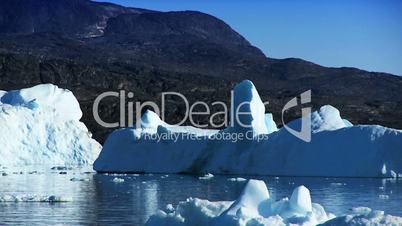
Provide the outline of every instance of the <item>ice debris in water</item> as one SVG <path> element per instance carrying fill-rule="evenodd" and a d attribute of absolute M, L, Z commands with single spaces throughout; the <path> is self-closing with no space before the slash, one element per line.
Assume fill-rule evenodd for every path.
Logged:
<path fill-rule="evenodd" d="M 378 198 L 383 199 L 389 199 L 389 196 L 387 195 L 382 194 L 378 196 L 380 197 Z"/>
<path fill-rule="evenodd" d="M 222 201 L 213 202 L 194 198 L 189 198 L 185 201 L 179 203 L 175 209 L 170 203 L 166 208 L 166 212 L 160 210 L 148 219 L 146 226 L 161 226 L 163 225 L 176 226 L 275 226 L 295 225 L 306 226 L 318 225 L 325 226 L 342 226 L 387 225 L 391 226 L 402 225 L 402 218 L 384 214 L 384 211 L 373 211 L 369 208 L 365 207 L 357 207 L 351 209 L 352 214 L 338 217 L 330 213 L 327 213 L 321 205 L 311 202 L 310 192 L 306 187 L 302 186 L 295 188 L 290 199 L 286 198 L 276 201 L 271 198 L 264 182 L 257 180 L 249 180 L 238 199 L 232 202 Z"/>
<path fill-rule="evenodd" d="M 112 181 L 115 183 L 123 183 L 125 180 L 123 178 L 119 178 L 115 177 Z"/>
<path fill-rule="evenodd" d="M 366 207 L 365 209 L 361 209 L 360 213 L 351 214 L 335 218 L 324 223 L 320 226 L 398 226 L 402 225 L 402 217 L 393 216 L 384 214 L 384 211 L 372 210 Z"/>
<path fill-rule="evenodd" d="M 201 180 L 206 180 L 211 179 L 215 176 L 213 174 L 209 173 L 206 174 L 198 178 Z"/>
<path fill-rule="evenodd" d="M 247 180 L 247 179 L 239 177 L 235 178 L 229 178 L 228 181 L 237 182 L 243 182 Z"/>
<path fill-rule="evenodd" d="M 259 180 L 249 180 L 239 198 L 233 202 L 220 201 L 216 202 L 191 198 L 179 203 L 176 209 L 169 209 L 167 212 L 159 211 L 148 219 L 147 226 L 166 225 L 197 226 L 203 226 L 207 225 L 216 226 L 238 226 L 263 225 L 268 226 L 298 224 L 313 225 L 325 222 L 335 216 L 326 213 L 323 207 L 316 203 L 312 203 L 309 190 L 305 186 L 300 186 L 295 189 L 290 199 L 286 198 L 275 202 L 270 196 L 269 192 L 264 182 Z"/>
<path fill-rule="evenodd" d="M 71 197 L 61 196 L 52 195 L 48 196 L 40 195 L 31 195 L 25 194 L 23 195 L 8 195 L 0 196 L 0 202 L 71 202 L 72 200 L 72 198 Z"/>
<path fill-rule="evenodd" d="M 110 176 L 116 176 L 114 177 L 119 176 L 127 176 L 127 174 L 123 173 L 106 173 L 103 175 Z"/>
<path fill-rule="evenodd" d="M 351 212 L 355 214 L 366 214 L 371 212 L 372 210 L 370 208 L 366 207 L 355 207 L 351 209 Z"/>

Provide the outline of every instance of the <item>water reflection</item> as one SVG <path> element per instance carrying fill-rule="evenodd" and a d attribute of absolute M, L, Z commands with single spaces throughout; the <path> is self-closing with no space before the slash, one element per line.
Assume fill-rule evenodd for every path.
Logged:
<path fill-rule="evenodd" d="M 18 169 L 7 169 L 8 176 L 0 177 L 0 196 L 9 195 L 34 194 L 51 195 L 65 195 L 73 198 L 73 202 L 63 203 L 0 203 L 0 224 L 13 225 L 40 224 L 90 224 L 96 222 L 100 224 L 120 224 L 143 225 L 150 215 L 154 214 L 158 209 L 164 209 L 168 203 L 175 205 L 189 197 L 195 197 L 212 200 L 234 200 L 240 193 L 245 183 L 229 181 L 227 176 L 216 176 L 209 180 L 199 180 L 198 177 L 178 175 L 150 175 L 132 176 L 92 174 L 86 173 L 87 169 L 79 169 L 69 170 L 66 175 L 47 169 L 38 170 L 38 174 L 29 174 L 26 169 L 21 175 Z M 313 201 L 322 204 L 326 210 L 338 215 L 346 213 L 350 207 L 367 206 L 371 208 L 384 210 L 389 214 L 402 216 L 402 209 L 400 205 L 402 201 L 402 181 L 394 180 L 366 179 L 307 178 L 291 178 L 251 177 L 258 179 L 263 179 L 268 185 L 272 198 L 279 199 L 290 195 L 295 186 L 306 185 L 311 191 Z M 112 180 L 116 177 L 124 179 L 124 183 L 116 183 Z M 71 178 L 88 179 L 90 181 L 70 181 Z M 381 195 L 387 195 L 388 199 L 380 198 Z"/>

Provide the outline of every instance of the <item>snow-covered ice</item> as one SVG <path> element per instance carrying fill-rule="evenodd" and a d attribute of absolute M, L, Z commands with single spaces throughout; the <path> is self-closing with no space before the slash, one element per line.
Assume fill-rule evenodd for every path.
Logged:
<path fill-rule="evenodd" d="M 384 211 L 372 210 L 366 207 L 364 210 L 359 213 L 350 214 L 343 216 L 338 217 L 328 221 L 321 225 L 322 226 L 402 226 L 402 217 L 394 216 L 385 214 Z"/>
<path fill-rule="evenodd" d="M 41 108 L 51 109 L 51 110 L 56 112 L 57 116 L 69 120 L 74 120 L 78 121 L 81 119 L 82 115 L 79 104 L 73 93 L 68 90 L 60 88 L 54 85 L 48 84 L 41 84 L 33 87 L 19 90 L 15 90 L 7 92 L 3 91 L 0 95 L 1 100 L 0 104 L 6 104 L 14 106 L 20 106 L 25 107 L 30 109 Z"/>
<path fill-rule="evenodd" d="M 239 116 L 239 122 L 253 126 L 245 128 L 236 121 L 227 128 L 220 131 L 212 130 L 203 130 L 190 127 L 171 126 L 165 123 L 153 112 L 147 111 L 144 115 L 139 128 L 129 128 L 116 130 L 108 138 L 98 158 L 94 164 L 94 169 L 100 172 L 136 172 L 159 173 L 184 173 L 203 174 L 209 172 L 215 174 L 236 174 L 290 176 L 356 177 L 392 177 L 402 172 L 402 131 L 388 128 L 377 125 L 353 125 L 348 121 L 342 118 L 340 112 L 335 107 L 327 105 L 305 117 L 311 117 L 311 127 L 312 135 L 311 142 L 305 142 L 294 136 L 284 128 L 277 130 L 270 114 L 265 114 L 263 104 L 252 82 L 245 81 L 234 87 L 234 103 L 233 109 L 239 108 L 241 112 L 246 112 L 250 114 Z M 165 134 L 172 135 L 195 134 L 199 139 L 190 139 L 184 135 L 175 140 L 168 139 L 159 141 L 147 138 L 149 134 L 160 135 Z M 243 139 L 235 141 L 215 138 L 227 134 L 243 135 Z M 286 124 L 291 128 L 297 129 L 301 123 L 301 118 Z M 249 104 L 240 104 L 246 100 Z"/>
<path fill-rule="evenodd" d="M 180 202 L 175 209 L 171 206 L 170 210 L 165 211 L 161 211 L 150 217 L 146 225 L 151 226 L 161 225 L 200 226 L 208 225 L 215 226 L 232 226 L 260 225 L 269 226 L 294 224 L 295 225 L 314 225 L 325 222 L 334 217 L 332 214 L 327 214 L 322 206 L 313 202 L 312 204 L 309 190 L 303 186 L 297 187 L 294 191 L 290 199 L 285 198 L 281 200 L 277 201 L 271 199 L 267 187 L 263 181 L 255 180 L 249 180 L 239 198 L 232 202 L 223 201 L 211 202 L 207 200 L 202 200 L 194 198 L 189 198 L 184 202 Z"/>
<path fill-rule="evenodd" d="M 233 109 L 231 111 L 232 119 L 231 117 L 232 122 L 229 125 L 233 125 L 226 130 L 232 132 L 240 132 L 244 133 L 251 132 L 254 137 L 261 134 L 267 134 L 268 130 L 266 122 L 268 116 L 266 118 L 265 111 L 265 106 L 262 101 L 254 85 L 251 81 L 246 80 L 235 86 L 234 89 Z M 239 114 L 235 115 L 235 112 L 242 113 L 249 113 L 247 114 Z"/>
<path fill-rule="evenodd" d="M 146 224 L 148 226 L 160 226 L 164 225 L 175 226 L 203 226 L 207 225 L 214 226 L 275 226 L 296 225 L 311 226 L 315 225 L 336 226 L 388 225 L 393 226 L 402 225 L 402 218 L 389 215 L 385 215 L 383 211 L 374 211 L 367 207 L 360 207 L 352 208 L 352 213 L 338 217 L 325 211 L 324 207 L 319 204 L 312 202 L 309 190 L 303 186 L 296 187 L 293 192 L 290 198 L 284 198 L 277 201 L 272 199 L 264 182 L 257 180 L 249 180 L 239 197 L 234 201 L 218 201 L 214 202 L 195 198 L 189 198 L 185 201 L 179 203 L 175 209 L 172 204 L 167 205 L 166 210 L 160 210 L 149 218 Z"/>
<path fill-rule="evenodd" d="M 29 88 L 0 93 L 0 143 L 1 147 L 0 152 L 0 165 L 9 165 L 13 166 L 24 165 L 67 165 L 92 164 L 99 153 L 101 148 L 100 144 L 91 138 L 91 134 L 83 123 L 78 120 L 83 116 L 78 102 L 72 93 L 68 90 L 62 89 L 50 84 L 43 84 Z"/>
<path fill-rule="evenodd" d="M 266 113 L 265 116 L 265 124 L 267 128 L 267 132 L 268 134 L 271 133 L 278 131 L 277 125 L 276 124 L 273 118 L 273 115 L 270 113 Z"/>

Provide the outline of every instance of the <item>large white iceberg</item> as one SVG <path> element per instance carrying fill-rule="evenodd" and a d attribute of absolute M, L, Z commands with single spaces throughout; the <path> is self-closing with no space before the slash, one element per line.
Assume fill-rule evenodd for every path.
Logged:
<path fill-rule="evenodd" d="M 353 125 L 348 121 L 341 118 L 340 113 L 336 108 L 327 105 L 305 117 L 311 117 L 311 142 L 306 142 L 294 136 L 285 128 L 277 129 L 271 115 L 265 115 L 263 104 L 253 84 L 249 81 L 245 81 L 235 87 L 234 92 L 234 110 L 244 101 L 249 103 L 240 106 L 240 111 L 250 113 L 239 117 L 241 123 L 253 126 L 246 129 L 237 123 L 233 123 L 227 128 L 221 131 L 207 130 L 202 130 L 191 127 L 181 127 L 168 125 L 160 120 L 154 112 L 146 112 L 143 117 L 147 123 L 141 123 L 140 128 L 130 128 L 117 130 L 109 136 L 100 155 L 94 164 L 94 169 L 100 172 L 139 172 L 162 173 L 189 173 L 206 174 L 204 173 L 297 176 L 375 177 L 388 177 L 402 173 L 402 131 L 375 125 Z M 288 128 L 298 129 L 303 119 L 297 119 L 287 124 Z"/>
<path fill-rule="evenodd" d="M 402 225 L 402 218 L 389 215 L 385 215 L 383 211 L 373 211 L 366 207 L 354 208 L 355 212 L 348 215 L 338 217 L 325 211 L 324 207 L 311 201 L 310 191 L 306 187 L 302 186 L 295 188 L 290 198 L 286 197 L 278 201 L 274 200 L 270 198 L 268 189 L 263 181 L 255 180 L 250 180 L 237 200 L 232 202 L 226 201 L 218 201 L 214 202 L 193 198 L 189 198 L 185 201 L 178 204 L 175 209 L 171 204 L 165 211 L 160 210 L 148 219 L 146 226 L 235 226 L 272 226 L 299 225 L 308 226 L 319 225 L 332 226 L 393 225 Z"/>
<path fill-rule="evenodd" d="M 29 88 L 7 92 L 2 90 L 0 94 L 0 165 L 5 166 L 36 165 L 67 165 L 92 164 L 99 153 L 101 148 L 100 144 L 91 138 L 91 134 L 83 123 L 79 121 L 82 115 L 79 104 L 73 94 L 68 90 L 62 89 L 50 84 L 43 84 Z"/>

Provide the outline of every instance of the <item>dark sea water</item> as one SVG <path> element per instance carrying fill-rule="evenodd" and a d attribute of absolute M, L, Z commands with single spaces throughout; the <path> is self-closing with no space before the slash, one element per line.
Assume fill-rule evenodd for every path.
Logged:
<path fill-rule="evenodd" d="M 102 225 L 144 225 L 148 217 L 160 209 L 165 209 L 167 204 L 176 205 L 179 201 L 183 201 L 190 197 L 194 197 L 216 201 L 233 200 L 239 195 L 246 182 L 237 182 L 227 181 L 231 176 L 216 176 L 208 180 L 201 180 L 194 176 L 176 175 L 133 175 L 121 176 L 96 174 L 89 169 L 56 170 L 44 169 L 6 169 L 0 170 L 0 198 L 6 195 L 25 195 L 29 194 L 46 195 L 61 195 L 72 198 L 71 202 L 55 203 L 25 202 L 0 202 L 0 225 L 53 225 L 57 224 L 74 225 L 86 225 L 96 223 Z M 334 178 L 243 177 L 248 178 L 263 179 L 268 185 L 271 197 L 278 199 L 290 196 L 292 191 L 296 186 L 304 185 L 310 189 L 313 202 L 322 204 L 327 212 L 331 212 L 337 215 L 348 213 L 351 207 L 365 206 L 378 210 L 385 210 L 386 214 L 402 216 L 402 180 L 362 179 Z M 124 182 L 119 183 L 113 182 L 114 177 L 123 178 Z M 85 179 L 88 181 L 71 181 L 70 178 Z M 5 172 L 7 176 L 2 176 L 1 172 Z M 64 171 L 68 174 L 58 174 Z M 383 194 L 389 197 L 384 199 Z"/>

